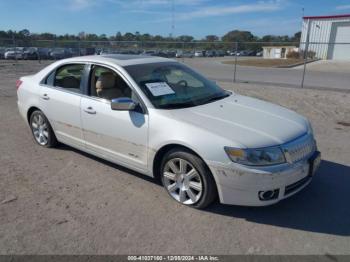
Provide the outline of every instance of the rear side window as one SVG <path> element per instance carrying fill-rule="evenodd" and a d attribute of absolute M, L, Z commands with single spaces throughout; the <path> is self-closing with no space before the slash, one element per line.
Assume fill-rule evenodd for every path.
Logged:
<path fill-rule="evenodd" d="M 80 88 L 85 66 L 84 64 L 69 64 L 71 65 L 66 65 L 59 68 L 54 72 L 49 75 L 46 80 L 46 84 L 55 86 L 56 87 L 64 88 L 65 89 L 72 92 L 81 93 L 81 89 Z"/>

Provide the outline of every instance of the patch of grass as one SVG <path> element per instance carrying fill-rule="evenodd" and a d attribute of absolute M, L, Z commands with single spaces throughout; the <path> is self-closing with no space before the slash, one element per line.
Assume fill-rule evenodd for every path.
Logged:
<path fill-rule="evenodd" d="M 283 67 L 301 63 L 303 63 L 303 59 L 266 59 L 260 58 L 258 59 L 241 59 L 237 60 L 237 65 L 244 66 L 267 67 Z M 227 64 L 233 64 L 235 63 L 234 59 L 229 61 L 225 61 L 222 63 Z"/>

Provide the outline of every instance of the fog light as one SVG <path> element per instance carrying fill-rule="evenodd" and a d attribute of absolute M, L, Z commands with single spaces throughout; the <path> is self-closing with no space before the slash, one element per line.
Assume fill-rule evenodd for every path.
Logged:
<path fill-rule="evenodd" d="M 278 198 L 279 193 L 279 189 L 274 189 L 276 190 L 259 191 L 258 196 L 259 196 L 259 200 L 264 201 L 273 200 Z"/>

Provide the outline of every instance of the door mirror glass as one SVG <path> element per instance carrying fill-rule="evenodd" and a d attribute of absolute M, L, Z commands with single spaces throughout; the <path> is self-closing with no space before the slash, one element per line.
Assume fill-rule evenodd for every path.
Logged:
<path fill-rule="evenodd" d="M 112 110 L 125 111 L 134 111 L 136 108 L 138 104 L 138 103 L 134 101 L 130 98 L 124 97 L 120 98 L 116 98 L 111 100 L 111 108 Z"/>

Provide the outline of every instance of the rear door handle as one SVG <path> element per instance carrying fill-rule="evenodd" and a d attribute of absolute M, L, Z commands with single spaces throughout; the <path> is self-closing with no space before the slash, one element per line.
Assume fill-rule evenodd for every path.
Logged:
<path fill-rule="evenodd" d="M 49 100 L 51 98 L 46 94 L 44 94 L 40 97 L 45 100 Z"/>
<path fill-rule="evenodd" d="M 89 114 L 96 114 L 96 111 L 91 107 L 86 107 L 88 108 L 84 109 L 84 113 L 85 112 Z"/>

